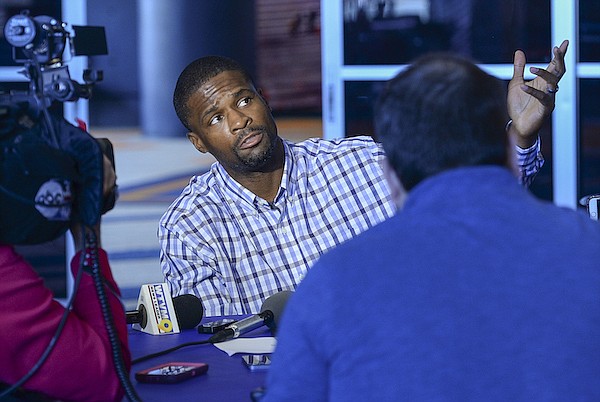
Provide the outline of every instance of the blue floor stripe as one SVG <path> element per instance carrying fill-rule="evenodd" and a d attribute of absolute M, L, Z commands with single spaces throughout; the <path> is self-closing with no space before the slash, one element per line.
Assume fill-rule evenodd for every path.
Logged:
<path fill-rule="evenodd" d="M 138 288 L 120 288 L 121 294 L 121 298 L 124 299 L 133 299 L 137 300 L 140 291 L 140 287 L 136 287 Z"/>
<path fill-rule="evenodd" d="M 110 260 L 127 260 L 149 258 L 154 258 L 158 260 L 159 256 L 159 248 L 155 249 L 133 250 L 118 252 L 113 252 L 115 251 L 110 252 L 109 256 Z"/>
<path fill-rule="evenodd" d="M 109 214 L 102 218 L 103 223 L 106 222 L 117 222 L 140 221 L 155 221 L 158 228 L 158 222 L 160 218 L 157 214 L 134 215 L 126 216 L 112 216 Z M 166 212 L 166 207 L 165 210 Z"/>
<path fill-rule="evenodd" d="M 177 181 L 185 178 L 190 179 L 194 176 L 203 174 L 209 170 L 207 169 L 202 169 L 198 171 L 194 171 L 187 173 L 182 173 L 168 177 L 154 180 L 151 180 L 141 184 L 125 186 L 123 187 L 119 186 L 119 193 L 126 193 L 136 191 L 157 185 L 167 183 L 173 181 Z"/>
<path fill-rule="evenodd" d="M 119 187 L 119 194 L 122 202 L 143 202 L 162 203 L 171 204 L 181 193 L 181 192 L 185 186 L 193 176 L 201 175 L 207 172 L 210 168 L 205 168 L 198 171 L 174 175 L 166 178 L 151 180 L 144 183 L 129 186 Z M 177 185 L 176 188 L 157 190 L 166 183 L 175 182 L 181 182 L 183 180 L 186 184 Z M 134 195 L 140 192 L 144 192 L 144 196 L 141 198 L 132 199 L 128 196 Z"/>

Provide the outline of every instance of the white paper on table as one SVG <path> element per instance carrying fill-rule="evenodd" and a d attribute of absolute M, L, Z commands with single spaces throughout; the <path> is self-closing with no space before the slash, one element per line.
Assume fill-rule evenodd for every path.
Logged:
<path fill-rule="evenodd" d="M 262 354 L 269 353 L 273 353 L 276 345 L 276 339 L 273 337 L 258 337 L 256 338 L 238 338 L 223 342 L 215 343 L 214 346 L 231 356 L 237 353 Z"/>

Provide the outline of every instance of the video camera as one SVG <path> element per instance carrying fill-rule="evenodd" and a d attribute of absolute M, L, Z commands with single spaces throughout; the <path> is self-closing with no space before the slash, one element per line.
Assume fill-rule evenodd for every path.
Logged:
<path fill-rule="evenodd" d="M 90 98 L 93 85 L 103 79 L 103 72 L 86 69 L 83 74 L 84 85 L 71 79 L 68 68 L 63 60 L 63 53 L 69 48 L 71 57 L 82 55 L 87 56 L 108 54 L 104 28 L 88 26 L 73 26 L 74 37 L 66 30 L 67 24 L 49 16 L 43 15 L 30 18 L 28 10 L 21 13 L 9 18 L 4 27 L 4 34 L 7 41 L 12 47 L 12 55 L 15 62 L 25 65 L 26 69 L 22 73 L 29 79 L 29 91 L 26 93 L 14 91 L 0 95 L 0 105 L 5 107 L 28 102 L 34 115 L 42 108 L 48 108 L 53 101 L 64 102 Z"/>
<path fill-rule="evenodd" d="M 7 19 L 4 29 L 5 40 L 12 46 L 13 60 L 26 66 L 22 72 L 29 80 L 28 90 L 0 91 L 0 243 L 16 244 L 37 244 L 53 240 L 64 233 L 75 220 L 89 226 L 96 225 L 101 214 L 113 208 L 117 197 L 116 188 L 109 197 L 103 197 L 103 154 L 114 164 L 110 140 L 93 138 L 83 126 L 78 127 L 66 121 L 61 114 L 49 111 L 51 104 L 90 98 L 93 85 L 103 79 L 101 71 L 86 70 L 83 75 L 84 84 L 71 79 L 68 68 L 63 60 L 63 54 L 68 48 L 71 56 L 108 54 L 103 27 L 72 26 L 76 34 L 72 37 L 65 23 L 46 15 L 31 17 L 28 10 Z"/>

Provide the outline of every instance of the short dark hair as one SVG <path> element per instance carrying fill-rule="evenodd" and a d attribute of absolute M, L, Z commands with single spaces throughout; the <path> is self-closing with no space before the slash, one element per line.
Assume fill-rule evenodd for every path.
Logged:
<path fill-rule="evenodd" d="M 183 70 L 178 79 L 175 88 L 173 96 L 173 104 L 178 117 L 187 130 L 191 131 L 189 121 L 190 115 L 190 111 L 187 105 L 189 98 L 204 84 L 209 80 L 219 74 L 225 71 L 240 71 L 248 81 L 252 83 L 253 81 L 248 73 L 241 64 L 234 60 L 223 56 L 218 56 L 212 55 L 199 58 L 193 61 Z"/>
<path fill-rule="evenodd" d="M 508 140 L 505 128 L 508 117 L 506 102 L 506 86 L 498 79 L 486 73 L 469 60 L 458 56 L 446 53 L 437 53 L 423 56 L 388 82 L 379 97 L 375 105 L 375 136 L 382 143 L 388 159 L 406 190 L 410 190 L 423 179 L 451 168 L 474 165 L 506 165 L 508 160 Z"/>

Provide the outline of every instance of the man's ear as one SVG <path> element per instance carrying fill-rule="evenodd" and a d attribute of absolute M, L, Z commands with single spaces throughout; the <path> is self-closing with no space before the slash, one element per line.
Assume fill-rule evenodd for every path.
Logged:
<path fill-rule="evenodd" d="M 398 209 L 402 209 L 408 195 L 408 193 L 405 189 L 400 179 L 392 167 L 387 159 L 384 159 L 383 166 L 384 176 L 388 184 L 389 190 L 390 188 L 392 198 Z"/>
<path fill-rule="evenodd" d="M 187 135 L 188 140 L 192 143 L 197 150 L 202 153 L 206 153 L 207 149 L 203 141 L 199 135 L 193 132 L 188 132 Z"/>

